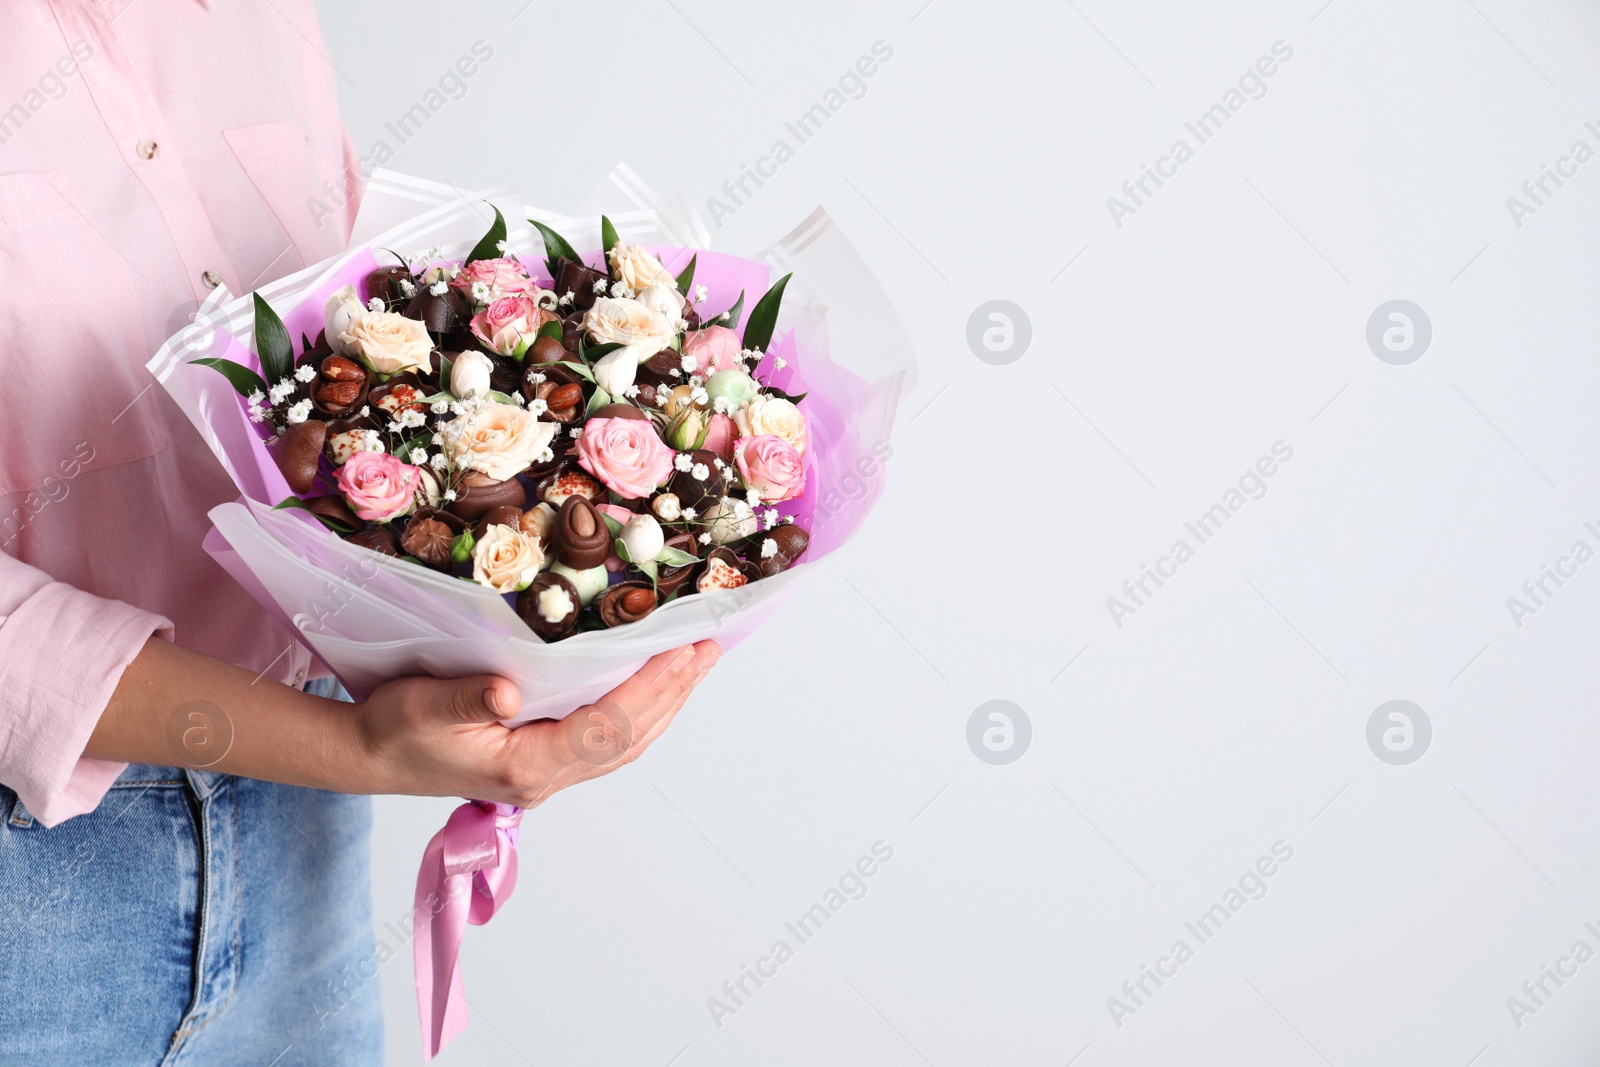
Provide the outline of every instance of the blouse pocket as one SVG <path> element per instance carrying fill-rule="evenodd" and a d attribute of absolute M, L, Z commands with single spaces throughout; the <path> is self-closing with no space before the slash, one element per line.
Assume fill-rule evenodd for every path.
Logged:
<path fill-rule="evenodd" d="M 0 303 L 0 496 L 32 490 L 65 494 L 66 484 L 81 471 L 108 467 L 154 455 L 169 444 L 158 402 L 143 395 L 158 385 L 147 370 L 144 331 L 129 266 L 82 211 L 63 172 L 0 174 L 0 277 L 7 281 Z"/>
<path fill-rule="evenodd" d="M 344 237 L 338 221 L 343 215 L 319 184 L 305 135 L 294 123 L 274 122 L 223 130 L 223 135 L 243 170 L 272 212 L 304 264 L 312 264 L 343 251 Z M 279 261 L 273 274 L 285 274 L 293 265 Z"/>

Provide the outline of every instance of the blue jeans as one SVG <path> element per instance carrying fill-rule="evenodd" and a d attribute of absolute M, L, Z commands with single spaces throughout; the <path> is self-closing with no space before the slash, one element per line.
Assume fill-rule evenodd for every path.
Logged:
<path fill-rule="evenodd" d="M 95 810 L 48 829 L 35 822 L 10 790 L 0 787 L 0 1063 L 10 1067 L 171 1067 L 287 1067 L 334 1064 L 349 1067 L 382 1064 L 381 1004 L 371 921 L 368 800 L 201 771 L 133 764 Z"/>

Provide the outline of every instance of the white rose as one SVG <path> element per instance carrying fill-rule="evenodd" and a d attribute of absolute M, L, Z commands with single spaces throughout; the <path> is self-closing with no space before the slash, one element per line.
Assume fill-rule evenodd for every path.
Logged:
<path fill-rule="evenodd" d="M 686 302 L 674 283 L 670 280 L 652 285 L 637 294 L 636 300 L 661 315 L 671 324 L 675 324 L 684 317 Z"/>
<path fill-rule="evenodd" d="M 356 355 L 355 346 L 345 339 L 345 335 L 352 325 L 367 313 L 353 286 L 346 285 L 332 294 L 325 305 L 325 339 L 335 353 L 346 356 Z"/>
<path fill-rule="evenodd" d="M 489 526 L 473 547 L 473 579 L 501 593 L 517 592 L 530 586 L 544 564 L 544 554 L 537 540 L 510 526 L 497 524 Z"/>
<path fill-rule="evenodd" d="M 472 414 L 459 416 L 442 427 L 445 450 L 456 466 L 479 472 L 494 481 L 506 481 L 522 472 L 550 447 L 557 429 L 555 423 L 541 422 L 524 408 L 510 404 L 488 403 Z"/>
<path fill-rule="evenodd" d="M 659 282 L 674 282 L 672 277 L 660 260 L 637 245 L 627 245 L 619 243 L 608 252 L 608 259 L 611 265 L 613 274 L 620 282 L 639 293 Z"/>
<path fill-rule="evenodd" d="M 778 436 L 793 447 L 798 454 L 804 455 L 808 446 L 808 427 L 804 416 L 794 403 L 782 398 L 759 394 L 734 412 L 732 417 L 739 435 L 744 438 L 768 434 Z"/>
<path fill-rule="evenodd" d="M 625 523 L 619 537 L 626 547 L 631 561 L 638 563 L 654 560 L 661 552 L 664 546 L 665 535 L 658 521 L 652 515 L 636 515 Z"/>
<path fill-rule="evenodd" d="M 487 356 L 475 349 L 459 353 L 452 366 L 450 381 L 450 392 L 459 399 L 475 395 L 484 397 L 490 390 L 493 365 Z"/>
<path fill-rule="evenodd" d="M 617 351 L 629 351 L 637 363 L 643 363 L 658 352 L 671 347 L 676 338 L 676 329 L 663 315 L 635 300 L 601 297 L 584 316 L 583 327 L 593 343 L 621 343 L 626 347 Z"/>
<path fill-rule="evenodd" d="M 352 347 L 356 355 L 373 370 L 384 375 L 427 368 L 433 347 L 432 341 L 423 323 L 394 312 L 364 313 L 352 322 L 340 335 L 341 340 Z"/>
<path fill-rule="evenodd" d="M 596 384 L 614 398 L 622 398 L 628 388 L 634 384 L 639 364 L 629 350 L 625 348 L 614 350 L 601 357 L 591 368 Z"/>

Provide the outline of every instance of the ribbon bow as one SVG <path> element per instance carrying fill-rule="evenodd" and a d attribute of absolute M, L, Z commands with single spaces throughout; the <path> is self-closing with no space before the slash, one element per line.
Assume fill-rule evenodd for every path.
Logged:
<path fill-rule="evenodd" d="M 522 809 L 503 804 L 475 801 L 459 806 L 427 846 L 418 875 L 415 898 L 416 939 L 414 947 L 415 978 L 426 1058 L 430 1060 L 467 1025 L 467 1008 L 461 988 L 458 957 L 467 924 L 484 925 L 511 896 L 517 879 L 517 838 Z"/>

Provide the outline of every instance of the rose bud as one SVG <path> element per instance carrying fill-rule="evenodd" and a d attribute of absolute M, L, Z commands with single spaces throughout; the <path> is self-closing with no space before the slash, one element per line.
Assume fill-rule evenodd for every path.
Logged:
<path fill-rule="evenodd" d="M 526 505 L 526 490 L 515 478 L 499 481 L 489 478 L 481 472 L 471 471 L 463 477 L 457 489 L 457 498 L 446 507 L 449 512 L 466 521 L 473 522 L 498 506 L 522 508 Z"/>
<path fill-rule="evenodd" d="M 705 413 L 692 405 L 686 405 L 669 421 L 662 434 L 667 443 L 677 450 L 682 451 L 694 450 L 703 443 L 707 430 L 707 423 Z"/>
<path fill-rule="evenodd" d="M 688 454 L 691 462 L 689 470 L 675 470 L 669 484 L 669 490 L 679 498 L 681 506 L 702 510 L 708 503 L 714 503 L 726 494 L 728 487 L 726 478 L 718 465 L 719 457 L 708 450 L 697 450 Z"/>
<path fill-rule="evenodd" d="M 606 490 L 602 484 L 581 469 L 569 466 L 552 475 L 548 475 L 536 482 L 535 493 L 538 500 L 559 509 L 571 497 L 580 497 L 593 502 L 605 500 Z"/>
<path fill-rule="evenodd" d="M 325 305 L 325 340 L 333 352 L 351 357 L 357 353 L 358 348 L 353 339 L 348 338 L 347 332 L 367 311 L 353 287 L 347 285 L 332 293 Z"/>
<path fill-rule="evenodd" d="M 475 537 L 481 539 L 485 530 L 491 525 L 504 525 L 521 530 L 522 512 L 521 508 L 503 505 L 492 509 L 478 520 L 474 528 Z"/>
<path fill-rule="evenodd" d="M 356 517 L 342 497 L 335 494 L 312 498 L 306 502 L 308 510 L 322 518 L 338 523 L 348 530 L 360 529 L 364 522 Z"/>
<path fill-rule="evenodd" d="M 400 542 L 405 552 L 431 567 L 442 570 L 451 570 L 451 546 L 456 534 L 447 524 L 436 517 L 429 517 L 418 514 L 410 519 Z"/>
<path fill-rule="evenodd" d="M 697 558 L 691 562 L 676 566 L 662 565 L 658 567 L 657 588 L 663 599 L 670 597 L 683 587 L 700 567 L 700 560 Z M 665 539 L 665 547 L 674 548 L 690 556 L 697 557 L 698 545 L 694 536 L 689 533 L 677 533 Z"/>
<path fill-rule="evenodd" d="M 454 355 L 448 391 L 458 398 L 486 395 L 490 391 L 493 366 L 488 356 L 478 351 L 465 351 Z"/>
<path fill-rule="evenodd" d="M 436 334 L 450 333 L 463 329 L 469 318 L 468 300 L 459 289 L 447 288 L 443 294 L 434 294 L 432 285 L 418 285 L 416 294 L 408 303 L 404 313 L 406 317 L 421 321 L 429 332 Z"/>
<path fill-rule="evenodd" d="M 748 579 L 741 569 L 739 558 L 726 548 L 717 548 L 707 557 L 696 580 L 695 587 L 698 592 L 703 593 L 719 590 L 738 588 L 748 584 Z"/>
<path fill-rule="evenodd" d="M 415 280 L 409 268 L 405 266 L 396 265 L 379 268 L 368 275 L 365 281 L 367 293 L 372 297 L 379 297 L 389 306 L 408 301 L 414 294 Z M 414 287 L 412 293 L 406 293 L 407 285 Z"/>
<path fill-rule="evenodd" d="M 583 570 L 603 566 L 607 557 L 611 554 L 612 538 L 608 527 L 591 502 L 582 496 L 571 496 L 563 503 L 557 513 L 552 535 L 553 548 L 559 562 L 576 570 Z"/>
<path fill-rule="evenodd" d="M 378 525 L 344 536 L 346 541 L 383 554 L 397 557 L 401 554 L 398 541 L 393 531 L 386 525 Z"/>
<path fill-rule="evenodd" d="M 626 547 L 628 560 L 636 564 L 654 560 L 664 547 L 665 537 L 659 522 L 651 515 L 635 515 L 624 523 L 619 539 Z"/>
<path fill-rule="evenodd" d="M 581 607 L 580 596 L 574 583 L 564 576 L 547 571 L 539 575 L 528 588 L 518 594 L 516 604 L 517 613 L 535 634 L 546 641 L 558 640 L 571 632 L 577 621 Z"/>
<path fill-rule="evenodd" d="M 657 605 L 656 593 L 648 582 L 638 581 L 626 581 L 610 586 L 600 597 L 598 603 L 598 613 L 603 623 L 609 628 L 640 621 L 651 613 Z"/>
<path fill-rule="evenodd" d="M 272 447 L 272 454 L 291 490 L 298 496 L 306 494 L 314 484 L 328 428 L 326 423 L 313 419 L 289 426 Z"/>
<path fill-rule="evenodd" d="M 558 296 L 564 296 L 570 292 L 573 296 L 573 308 L 584 312 L 592 307 L 598 295 L 595 290 L 595 282 L 609 282 L 609 275 L 570 260 L 563 259 L 558 262 L 554 290 Z"/>
<path fill-rule="evenodd" d="M 519 521 L 519 527 L 522 532 L 538 539 L 541 545 L 549 552 L 556 514 L 555 508 L 546 503 L 539 503 L 533 508 L 523 512 Z"/>
<path fill-rule="evenodd" d="M 548 335 L 540 335 L 530 347 L 529 353 L 534 364 L 543 364 L 561 362 L 569 360 L 569 354 L 563 346 L 561 342 Z"/>

